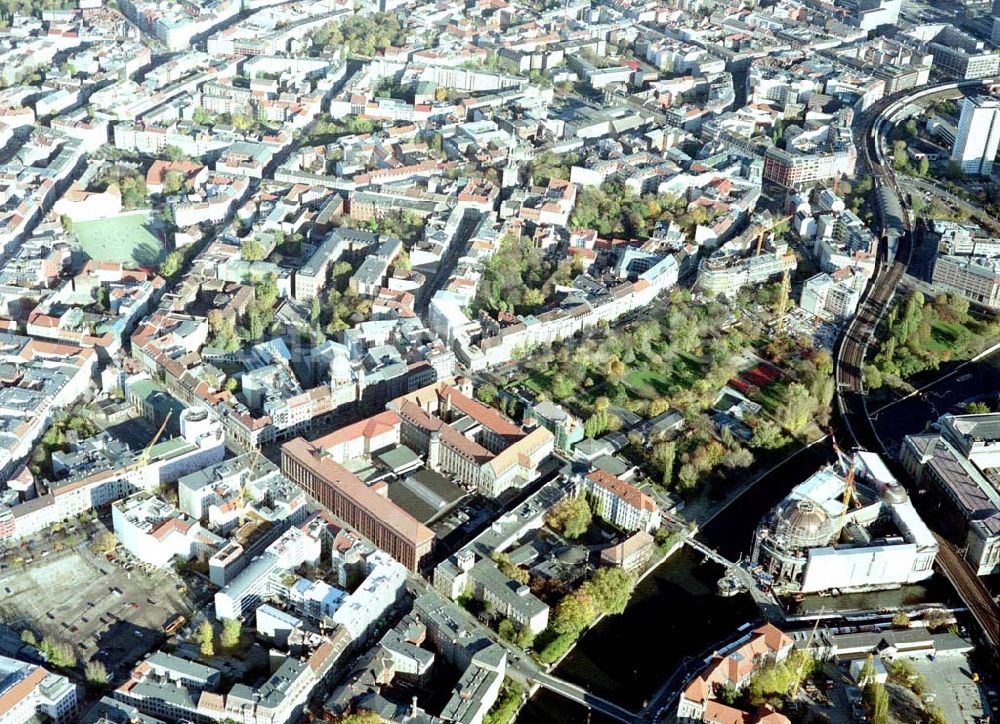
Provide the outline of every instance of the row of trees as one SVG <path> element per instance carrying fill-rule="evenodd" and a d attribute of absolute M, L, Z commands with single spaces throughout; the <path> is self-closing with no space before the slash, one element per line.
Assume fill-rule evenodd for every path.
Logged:
<path fill-rule="evenodd" d="M 240 620 L 224 618 L 222 622 L 222 627 L 219 637 L 219 643 L 223 653 L 230 654 L 240 647 L 242 632 Z M 215 642 L 215 631 L 212 623 L 205 619 L 195 631 L 195 641 L 199 646 L 200 653 L 204 657 L 211 657 L 216 655 Z"/>
<path fill-rule="evenodd" d="M 78 4 L 73 0 L 0 0 L 0 28 L 9 27 L 13 15 L 38 15 L 44 10 L 75 8 Z"/>
<path fill-rule="evenodd" d="M 863 699 L 870 721 L 874 724 L 888 724 L 889 718 L 889 700 L 884 684 L 877 681 L 873 655 L 869 654 L 865 663 L 860 672 L 858 681 L 863 684 Z"/>
<path fill-rule="evenodd" d="M 506 678 L 495 703 L 483 718 L 483 724 L 510 724 L 514 719 L 524 698 L 525 693 L 522 686 L 510 678 Z"/>
<path fill-rule="evenodd" d="M 636 585 L 636 577 L 620 568 L 601 568 L 596 571 L 593 576 L 576 590 L 563 596 L 553 609 L 549 628 L 539 636 L 536 645 L 539 659 L 544 663 L 551 663 L 565 653 L 582 632 L 588 628 L 602 615 L 617 615 L 624 611 Z"/>
<path fill-rule="evenodd" d="M 40 643 L 30 629 L 25 629 L 21 635 L 22 641 L 39 649 L 51 665 L 58 668 L 71 669 L 75 667 L 77 663 L 76 654 L 72 644 L 66 641 L 56 639 L 46 635 Z"/>
<path fill-rule="evenodd" d="M 76 652 L 72 644 L 66 641 L 60 640 L 46 635 L 39 644 L 34 633 L 29 629 L 25 629 L 21 635 L 22 641 L 37 648 L 45 657 L 48 663 L 57 668 L 66 669 L 74 669 L 77 664 Z M 108 675 L 105 665 L 100 660 L 92 659 L 84 664 L 84 677 L 89 687 L 96 689 L 104 687 L 108 681 Z"/>

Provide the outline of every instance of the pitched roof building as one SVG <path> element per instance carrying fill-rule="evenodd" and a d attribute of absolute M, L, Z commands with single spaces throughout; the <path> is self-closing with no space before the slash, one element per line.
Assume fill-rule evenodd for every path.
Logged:
<path fill-rule="evenodd" d="M 790 720 L 777 712 L 767 711 L 751 714 L 726 705 L 716 699 L 717 691 L 725 686 L 737 690 L 747 685 L 755 672 L 766 664 L 784 661 L 792 649 L 793 643 L 792 639 L 772 624 L 766 624 L 752 631 L 749 639 L 724 656 L 716 655 L 706 669 L 692 680 L 681 695 L 678 702 L 677 719 L 681 722 L 732 722 L 740 724 L 750 724 L 754 722 L 766 722 L 770 724 L 787 724 Z"/>

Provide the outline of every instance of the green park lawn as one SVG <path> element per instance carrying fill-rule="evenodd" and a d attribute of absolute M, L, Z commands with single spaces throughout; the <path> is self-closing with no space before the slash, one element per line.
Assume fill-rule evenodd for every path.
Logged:
<path fill-rule="evenodd" d="M 165 250 L 162 242 L 152 230 L 150 216 L 146 214 L 132 214 L 108 219 L 75 223 L 72 230 L 79 240 L 84 251 L 90 258 L 101 261 L 119 262 L 128 268 L 158 266 L 165 258 Z"/>
<path fill-rule="evenodd" d="M 625 385 L 634 396 L 648 398 L 663 396 L 667 394 L 670 385 L 689 386 L 700 376 L 701 364 L 695 357 L 681 353 L 673 358 L 669 365 L 636 370 L 625 378 Z"/>

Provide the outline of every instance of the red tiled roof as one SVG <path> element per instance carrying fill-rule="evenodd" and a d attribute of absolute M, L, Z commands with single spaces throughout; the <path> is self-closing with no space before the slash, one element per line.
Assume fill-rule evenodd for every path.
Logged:
<path fill-rule="evenodd" d="M 493 408 L 466 396 L 454 387 L 444 386 L 440 393 L 441 397 L 446 399 L 456 408 L 492 431 L 502 436 L 518 438 L 525 436 L 522 429 Z"/>
<path fill-rule="evenodd" d="M 595 470 L 586 477 L 596 484 L 608 490 L 617 497 L 621 498 L 634 507 L 640 510 L 656 511 L 656 504 L 652 499 L 630 484 L 602 470 Z"/>

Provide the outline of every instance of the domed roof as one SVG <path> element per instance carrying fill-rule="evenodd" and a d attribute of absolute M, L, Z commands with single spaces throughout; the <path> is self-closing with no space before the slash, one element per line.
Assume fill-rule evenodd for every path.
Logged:
<path fill-rule="evenodd" d="M 785 517 L 788 524 L 790 534 L 807 537 L 812 537 L 822 531 L 827 521 L 827 516 L 824 510 L 811 501 L 807 500 L 799 500 L 785 511 Z"/>
<path fill-rule="evenodd" d="M 330 368 L 331 378 L 336 381 L 349 381 L 351 378 L 351 364 L 348 358 L 341 356 L 336 356 L 331 362 Z"/>

